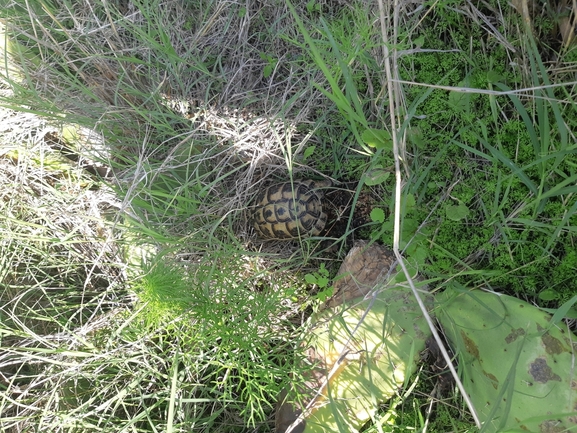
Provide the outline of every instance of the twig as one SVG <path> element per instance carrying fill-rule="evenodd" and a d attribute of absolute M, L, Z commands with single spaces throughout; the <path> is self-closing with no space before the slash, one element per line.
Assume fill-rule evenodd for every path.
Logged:
<path fill-rule="evenodd" d="M 400 89 L 397 87 L 393 88 L 393 84 L 401 84 L 398 80 L 393 81 L 393 77 L 391 65 L 391 53 L 389 50 L 389 42 L 385 22 L 385 12 L 383 1 L 379 0 L 379 6 L 381 29 L 383 40 L 383 51 L 385 62 L 385 68 L 389 98 L 389 107 L 391 119 L 391 134 L 393 142 L 393 149 L 395 164 L 395 174 L 396 178 L 395 195 L 394 224 L 393 251 L 404 273 L 416 299 L 435 339 L 438 343 L 442 354 L 466 402 L 478 428 L 481 428 L 481 424 L 475 409 L 452 363 L 451 358 L 445 348 L 433 322 L 416 288 L 413 280 L 405 265 L 404 260 L 400 253 L 399 247 L 400 233 L 401 193 L 402 180 L 401 176 L 399 150 L 399 144 L 397 136 L 396 121 L 396 110 L 395 101 L 399 101 L 399 95 Z M 394 28 L 397 29 L 398 13 L 398 1 L 394 0 Z M 397 70 L 395 67 L 395 74 Z"/>

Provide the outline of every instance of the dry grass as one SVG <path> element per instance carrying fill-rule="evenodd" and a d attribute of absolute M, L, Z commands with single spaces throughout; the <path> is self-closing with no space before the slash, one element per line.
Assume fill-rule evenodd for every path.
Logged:
<path fill-rule="evenodd" d="M 7 432 L 28 432 L 38 421 L 37 414 L 54 409 L 54 399 L 67 383 L 89 354 L 91 345 L 86 342 L 95 333 L 109 326 L 113 317 L 130 309 L 135 299 L 125 290 L 126 270 L 118 242 L 118 232 L 115 228 L 120 204 L 113 192 L 55 150 L 49 138 L 57 130 L 47 120 L 34 114 L 2 109 L 0 115 L 2 129 L 0 159 L 0 226 L 2 231 L 0 277 L 0 329 L 2 349 L 0 353 L 0 386 L 2 390 L 2 429 Z M 64 356 L 63 349 L 77 354 L 73 356 Z"/>

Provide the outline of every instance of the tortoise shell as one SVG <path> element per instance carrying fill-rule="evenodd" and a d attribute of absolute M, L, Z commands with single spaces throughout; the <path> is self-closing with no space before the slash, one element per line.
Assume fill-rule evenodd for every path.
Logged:
<path fill-rule="evenodd" d="M 260 237 L 271 239 L 286 240 L 303 237 L 319 235 L 326 223 L 327 216 L 322 209 L 322 201 L 325 195 L 319 188 L 330 186 L 330 181 L 301 180 L 297 181 L 275 184 L 261 191 L 257 197 L 253 217 L 253 225 Z"/>

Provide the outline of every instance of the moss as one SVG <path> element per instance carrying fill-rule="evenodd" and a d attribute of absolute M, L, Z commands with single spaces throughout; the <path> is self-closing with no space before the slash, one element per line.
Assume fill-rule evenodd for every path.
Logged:
<path fill-rule="evenodd" d="M 427 270 L 431 275 L 453 277 L 460 262 L 468 260 L 467 264 L 483 272 L 457 276 L 460 283 L 471 285 L 488 284 L 497 289 L 536 297 L 544 288 L 552 288 L 565 300 L 577 292 L 575 236 L 558 228 L 568 208 L 574 205 L 576 197 L 568 195 L 553 195 L 543 202 L 539 200 L 539 191 L 548 191 L 576 172 L 577 152 L 565 154 L 561 157 L 544 159 L 544 155 L 557 152 L 563 146 L 551 105 L 544 105 L 541 111 L 529 101 L 525 106 L 537 135 L 531 136 L 530 129 L 509 96 L 492 97 L 497 110 L 492 110 L 490 96 L 477 94 L 464 95 L 437 88 L 416 108 L 411 127 L 418 129 L 420 138 L 414 146 L 415 162 L 415 176 L 419 181 L 411 192 L 415 194 L 419 208 L 415 218 L 419 222 L 427 221 L 429 230 L 435 237 L 422 241 L 427 247 L 429 263 Z M 406 80 L 431 84 L 488 89 L 496 83 L 517 83 L 520 79 L 513 67 L 504 47 L 488 36 L 480 26 L 470 28 L 467 21 L 445 3 L 434 8 L 429 20 L 419 27 L 424 41 L 423 48 L 443 50 L 444 52 L 420 53 L 402 59 L 400 72 Z M 450 221 L 445 214 L 445 207 L 458 201 L 466 205 L 470 212 L 464 220 Z M 409 102 L 418 100 L 426 90 L 419 86 L 411 86 L 407 88 Z M 566 111 L 563 117 L 575 107 L 571 106 L 559 108 Z M 559 99 L 568 99 L 568 95 L 562 94 Z M 462 50 L 458 52 L 447 52 L 451 49 Z"/>

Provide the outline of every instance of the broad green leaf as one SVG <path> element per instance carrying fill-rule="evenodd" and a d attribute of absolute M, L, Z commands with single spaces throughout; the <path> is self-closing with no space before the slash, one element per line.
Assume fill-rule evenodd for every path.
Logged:
<path fill-rule="evenodd" d="M 332 296 L 334 291 L 334 287 L 331 286 L 319 292 L 318 292 L 316 296 L 319 301 L 324 302 Z"/>
<path fill-rule="evenodd" d="M 317 359 L 325 365 L 330 372 L 337 363 L 341 364 L 330 378 L 320 396 L 315 396 L 310 415 L 306 417 L 305 433 L 356 432 L 377 413 L 381 404 L 394 396 L 416 370 L 419 354 L 425 347 L 425 341 L 431 333 L 410 288 L 406 287 L 389 287 L 377 295 L 374 300 L 355 299 L 343 306 L 325 310 L 312 320 L 316 322 L 309 336 L 307 346 L 314 350 Z M 430 305 L 431 297 L 424 296 L 425 303 Z"/>
<path fill-rule="evenodd" d="M 305 274 L 305 281 L 309 284 L 316 284 L 317 282 L 317 280 L 315 276 L 311 274 Z"/>
<path fill-rule="evenodd" d="M 454 221 L 459 221 L 465 219 L 469 215 L 470 211 L 468 207 L 462 203 L 456 205 L 450 205 L 446 206 L 445 211 L 447 218 Z"/>
<path fill-rule="evenodd" d="M 416 202 L 415 198 L 413 194 L 408 194 L 404 196 L 403 195 L 402 201 L 403 199 L 403 204 L 405 208 L 405 212 L 414 208 L 416 204 Z"/>
<path fill-rule="evenodd" d="M 456 111 L 466 112 L 470 111 L 471 98 L 471 94 L 466 92 L 458 91 L 450 91 L 449 96 L 449 103 Z M 465 79 L 459 83 L 457 87 L 468 88 L 470 83 L 470 79 Z"/>
<path fill-rule="evenodd" d="M 490 433 L 513 431 L 573 431 L 577 425 L 574 412 L 577 401 L 573 375 L 575 350 L 573 346 L 577 337 L 569 332 L 566 326 L 551 326 L 552 317 L 533 305 L 513 297 L 479 290 L 467 290 L 450 287 L 436 297 L 436 307 L 437 317 L 458 359 L 463 383 L 483 424 L 483 432 Z"/>
<path fill-rule="evenodd" d="M 389 132 L 383 129 L 377 129 L 369 128 L 362 132 L 362 138 L 364 142 L 368 145 L 377 149 L 381 149 L 392 150 L 392 141 L 391 136 Z"/>
<path fill-rule="evenodd" d="M 559 295 L 554 290 L 550 289 L 546 289 L 542 291 L 538 295 L 541 300 L 547 301 L 551 301 L 557 299 Z"/>
<path fill-rule="evenodd" d="M 385 214 L 383 210 L 379 208 L 375 208 L 371 211 L 370 216 L 372 221 L 375 222 L 383 223 L 385 219 Z"/>
<path fill-rule="evenodd" d="M 428 249 L 422 246 L 419 246 L 411 256 L 410 259 L 415 261 L 420 270 L 424 264 L 428 256 Z"/>
<path fill-rule="evenodd" d="M 308 146 L 305 150 L 303 156 L 303 160 L 305 160 L 312 155 L 313 155 L 316 149 L 316 146 Z"/>
<path fill-rule="evenodd" d="M 365 178 L 364 183 L 368 186 L 374 186 L 385 182 L 390 176 L 390 171 L 382 168 L 375 168 L 365 173 Z"/>
<path fill-rule="evenodd" d="M 503 80 L 503 76 L 493 70 L 489 70 L 491 71 L 488 71 L 486 77 L 488 82 L 492 84 L 499 82 Z"/>
<path fill-rule="evenodd" d="M 417 47 L 419 48 L 424 45 L 425 39 L 424 35 L 422 35 L 417 38 L 413 40 L 413 44 Z"/>
<path fill-rule="evenodd" d="M 314 0 L 309 0 L 311 1 L 307 2 L 306 7 L 309 13 L 316 12 L 320 11 L 320 4 L 319 4 Z"/>
<path fill-rule="evenodd" d="M 263 77 L 265 78 L 269 78 L 273 71 L 273 67 L 271 64 L 267 64 L 263 69 Z"/>
<path fill-rule="evenodd" d="M 427 143 L 420 128 L 416 126 L 412 126 L 414 127 L 407 128 L 407 136 L 410 141 L 418 147 L 420 148 L 424 148 L 424 147 Z"/>

